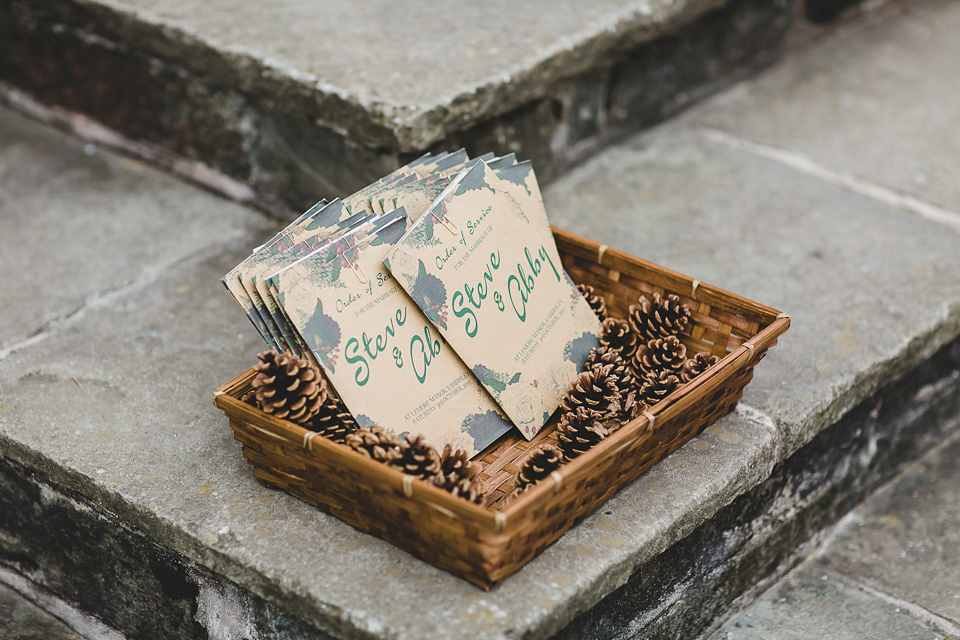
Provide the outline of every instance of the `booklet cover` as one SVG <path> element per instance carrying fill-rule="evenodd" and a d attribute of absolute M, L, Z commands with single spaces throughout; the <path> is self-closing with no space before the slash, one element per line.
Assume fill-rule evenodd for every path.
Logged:
<path fill-rule="evenodd" d="M 582 372 L 589 351 L 597 346 L 602 327 L 599 320 L 561 267 L 556 245 L 543 229 L 546 219 L 538 188 L 534 193 L 499 176 L 482 161 L 461 172 L 438 199 L 387 254 L 384 264 L 528 440 L 534 437 L 560 403 L 569 384 Z"/>
<path fill-rule="evenodd" d="M 382 259 L 407 229 L 408 221 L 402 209 L 381 217 L 267 279 L 275 299 L 312 351 L 339 396 L 363 427 L 375 424 L 399 434 L 422 434 L 429 444 L 441 451 L 446 443 L 466 450 L 471 456 L 484 449 L 512 427 L 494 401 L 382 264 Z"/>

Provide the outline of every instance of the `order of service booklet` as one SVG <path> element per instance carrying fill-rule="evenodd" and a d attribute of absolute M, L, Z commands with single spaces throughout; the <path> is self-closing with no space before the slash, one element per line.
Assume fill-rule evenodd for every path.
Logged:
<path fill-rule="evenodd" d="M 310 348 L 339 395 L 361 426 L 379 425 L 398 434 L 421 434 L 432 447 L 442 450 L 446 443 L 475 455 L 513 427 L 499 411 L 498 406 L 382 264 L 383 257 L 406 230 L 409 222 L 402 208 L 374 220 L 266 279 L 279 305 Z"/>
<path fill-rule="evenodd" d="M 545 216 L 539 192 L 503 178 L 481 161 L 460 172 L 427 212 L 421 216 L 387 254 L 383 263 L 525 436 L 532 439 L 559 405 L 567 388 L 583 368 L 590 350 L 597 346 L 602 324 L 564 271 Z"/>

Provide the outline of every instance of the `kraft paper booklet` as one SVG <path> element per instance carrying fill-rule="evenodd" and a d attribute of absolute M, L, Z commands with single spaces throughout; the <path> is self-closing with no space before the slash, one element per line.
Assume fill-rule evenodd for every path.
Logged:
<path fill-rule="evenodd" d="M 314 271 L 315 277 L 322 277 L 341 284 L 338 279 L 342 266 L 353 266 L 350 261 L 332 259 L 349 252 L 369 235 L 405 216 L 401 210 L 387 215 L 378 217 L 369 215 L 367 221 L 328 239 L 323 246 L 308 254 L 301 256 L 294 262 L 286 265 L 264 281 L 263 289 L 270 300 L 303 347 L 303 355 L 319 367 L 324 367 L 323 357 L 336 359 L 337 353 L 332 349 L 319 349 L 319 357 L 315 348 L 307 341 L 284 308 L 278 287 L 278 283 L 282 273 L 287 272 L 288 283 L 295 273 L 298 277 Z"/>
<path fill-rule="evenodd" d="M 269 346 L 280 351 L 284 351 L 284 344 L 279 335 L 274 335 L 238 280 L 238 274 L 252 267 L 258 261 L 285 249 L 301 241 L 303 233 L 317 230 L 318 224 L 315 219 L 329 202 L 324 199 L 314 205 L 268 241 L 253 250 L 249 256 L 221 279 L 228 291 Z M 368 199 L 371 194 L 381 191 L 385 184 L 416 171 L 428 172 L 436 167 L 436 163 L 443 160 L 452 154 L 446 152 L 436 155 L 427 153 L 384 177 L 353 195 L 346 204 L 347 216 L 354 207 L 360 210 L 369 210 L 369 206 L 363 207 L 364 199 Z M 465 156 L 465 152 L 461 150 L 455 153 Z"/>
<path fill-rule="evenodd" d="M 499 412 L 497 405 L 382 264 L 383 257 L 406 231 L 408 222 L 404 210 L 398 210 L 377 219 L 267 279 L 277 301 L 311 349 L 334 389 L 362 426 L 377 424 L 398 434 L 422 434 L 430 445 L 440 450 L 447 444 L 465 449 L 472 457 L 513 427 Z"/>
<path fill-rule="evenodd" d="M 250 256 L 244 260 L 224 276 L 221 281 L 235 300 L 240 306 L 251 322 L 269 346 L 276 347 L 275 341 L 257 311 L 236 280 L 237 274 L 247 266 L 260 255 L 268 255 L 277 251 L 278 243 L 282 242 L 289 229 L 303 223 L 328 203 L 327 199 L 322 199 L 309 209 L 286 228 L 277 234 L 268 242 L 253 249 Z"/>
<path fill-rule="evenodd" d="M 439 170 L 415 182 L 407 184 L 384 197 L 380 198 L 381 208 L 387 210 L 403 207 L 412 221 L 416 221 L 422 215 L 452 181 L 453 177 L 460 173 L 465 168 L 469 168 L 473 163 L 484 161 L 491 167 L 505 168 L 515 164 L 515 154 L 510 154 L 502 158 L 496 158 L 491 154 L 486 154 L 477 158 L 466 162 L 450 169 Z"/>
<path fill-rule="evenodd" d="M 280 334 L 281 339 L 294 353 L 303 354 L 295 333 L 285 321 L 267 292 L 263 283 L 265 277 L 274 273 L 285 266 L 322 247 L 337 237 L 354 229 L 373 217 L 371 213 L 359 213 L 341 220 L 342 205 L 339 200 L 334 200 L 321 211 L 315 219 L 315 229 L 296 236 L 302 239 L 297 243 L 271 256 L 265 257 L 259 261 L 251 268 L 240 273 L 239 281 L 259 312 L 264 316 L 268 329 Z"/>
<path fill-rule="evenodd" d="M 589 351 L 597 345 L 602 324 L 563 270 L 554 241 L 543 228 L 546 220 L 540 195 L 503 178 L 481 161 L 460 173 L 428 212 L 423 214 L 383 260 L 386 267 L 527 438 L 534 437 L 559 404 L 567 388 L 583 368 Z"/>
<path fill-rule="evenodd" d="M 250 257 L 244 260 L 221 280 L 252 322 L 269 346 L 279 351 L 285 351 L 293 341 L 288 334 L 284 333 L 256 294 L 246 287 L 251 286 L 249 274 L 264 272 L 261 263 L 272 260 L 278 254 L 311 240 L 315 243 L 333 233 L 333 226 L 350 218 L 353 212 L 372 211 L 371 196 L 389 191 L 391 184 L 415 180 L 421 175 L 426 175 L 439 170 L 437 165 L 458 167 L 467 154 L 461 150 L 453 154 L 443 153 L 433 157 L 428 153 L 350 196 L 342 204 L 338 199 L 331 203 L 321 200 L 266 243 L 255 249 Z"/>

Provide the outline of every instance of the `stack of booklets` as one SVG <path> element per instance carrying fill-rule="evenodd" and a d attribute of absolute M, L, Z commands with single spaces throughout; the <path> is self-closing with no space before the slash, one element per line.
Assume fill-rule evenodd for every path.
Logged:
<path fill-rule="evenodd" d="M 319 366 L 338 395 L 362 427 L 376 424 L 399 435 L 418 434 L 440 450 L 446 443 L 476 454 L 515 427 L 529 440 L 545 425 L 598 342 L 602 324 L 562 268 L 532 166 L 512 156 L 471 158 L 463 150 L 436 155 L 427 154 L 348 197 L 317 203 L 221 279 L 271 348 L 305 357 Z"/>

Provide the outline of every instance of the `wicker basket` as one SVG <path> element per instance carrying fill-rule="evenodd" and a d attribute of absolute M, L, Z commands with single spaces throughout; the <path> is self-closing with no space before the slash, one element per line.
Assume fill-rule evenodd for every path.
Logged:
<path fill-rule="evenodd" d="M 692 312 L 691 321 L 681 339 L 690 353 L 709 352 L 722 360 L 598 444 L 505 506 L 502 501 L 513 488 L 514 476 L 530 448 L 556 440 L 555 424 L 549 424 L 530 442 L 509 433 L 478 456 L 487 490 L 485 505 L 472 504 L 297 426 L 264 413 L 240 400 L 250 389 L 255 372 L 251 369 L 217 389 L 213 402 L 229 416 L 230 425 L 258 479 L 267 486 L 281 488 L 357 528 L 388 541 L 438 567 L 488 590 L 515 572 L 630 481 L 734 408 L 758 361 L 789 326 L 789 317 L 775 310 L 561 230 L 553 230 L 564 265 L 574 282 L 593 285 L 604 297 L 611 315 L 623 318 L 641 294 L 676 293 Z"/>

